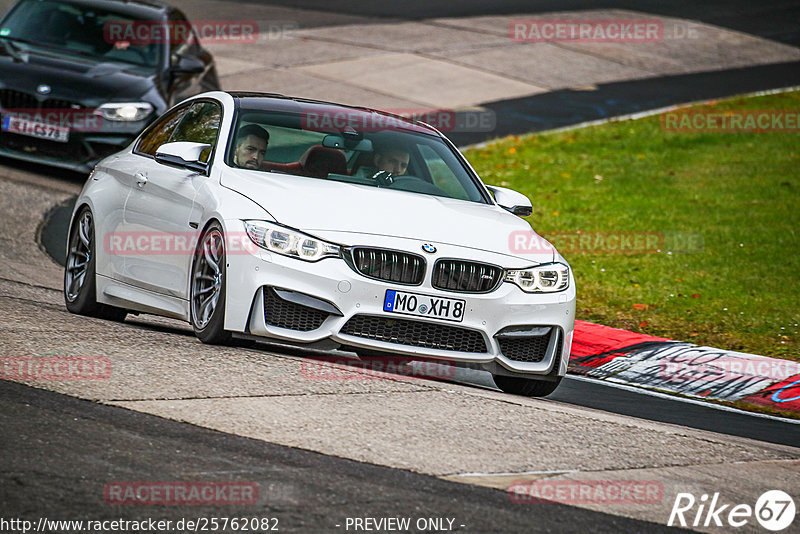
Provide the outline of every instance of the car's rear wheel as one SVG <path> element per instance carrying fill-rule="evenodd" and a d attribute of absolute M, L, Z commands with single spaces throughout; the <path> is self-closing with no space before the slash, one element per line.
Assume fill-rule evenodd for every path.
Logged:
<path fill-rule="evenodd" d="M 190 307 L 191 321 L 195 335 L 204 343 L 213 344 L 223 344 L 229 342 L 231 338 L 231 333 L 224 330 L 226 267 L 225 247 L 223 231 L 219 223 L 215 222 L 207 227 L 198 243 L 194 258 L 191 274 Z"/>
<path fill-rule="evenodd" d="M 557 377 L 556 381 L 547 381 L 501 375 L 493 375 L 493 379 L 498 388 L 507 393 L 524 396 L 535 397 L 544 397 L 554 392 L 561 382 L 562 377 Z"/>
<path fill-rule="evenodd" d="M 95 234 L 92 213 L 88 207 L 84 207 L 78 214 L 71 229 L 68 241 L 68 248 L 64 274 L 64 293 L 66 308 L 73 313 L 118 321 L 122 321 L 128 312 L 124 309 L 97 303 L 96 298 L 96 277 Z"/>

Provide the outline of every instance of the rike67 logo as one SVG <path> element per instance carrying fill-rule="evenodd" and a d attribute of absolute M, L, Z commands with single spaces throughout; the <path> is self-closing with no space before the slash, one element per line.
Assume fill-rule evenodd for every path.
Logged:
<path fill-rule="evenodd" d="M 787 528 L 793 523 L 796 513 L 795 503 L 791 496 L 780 490 L 770 490 L 762 494 L 757 500 L 753 508 L 748 504 L 723 504 L 718 492 L 714 493 L 710 499 L 708 494 L 703 494 L 698 500 L 692 493 L 678 493 L 675 500 L 667 525 L 671 526 L 692 527 L 721 527 L 725 526 L 739 528 L 748 524 L 753 518 L 765 529 L 775 532 L 781 531 Z"/>

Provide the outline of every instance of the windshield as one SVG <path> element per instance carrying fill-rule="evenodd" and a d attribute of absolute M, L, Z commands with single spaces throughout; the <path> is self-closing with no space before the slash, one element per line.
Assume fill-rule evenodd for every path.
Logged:
<path fill-rule="evenodd" d="M 453 149 L 437 136 L 402 120 L 365 110 L 314 105 L 298 103 L 295 111 L 262 110 L 256 105 L 240 105 L 234 125 L 234 134 L 228 148 L 227 164 L 233 167 L 336 181 L 371 187 L 378 187 L 483 203 L 487 202 L 476 181 Z M 293 107 L 283 102 L 283 107 Z"/>
<path fill-rule="evenodd" d="M 121 62 L 150 67 L 158 66 L 162 51 L 162 45 L 157 42 L 143 42 L 132 39 L 125 40 L 123 32 L 114 30 L 121 28 L 137 28 L 136 24 L 155 25 L 155 21 L 140 21 L 119 13 L 49 0 L 27 0 L 20 3 L 0 25 L 0 38 L 4 38 L 36 47 L 46 48 L 107 61 Z"/>

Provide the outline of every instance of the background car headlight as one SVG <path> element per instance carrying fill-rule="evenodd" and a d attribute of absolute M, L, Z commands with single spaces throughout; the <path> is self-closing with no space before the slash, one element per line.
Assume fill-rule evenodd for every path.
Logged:
<path fill-rule="evenodd" d="M 299 232 L 265 221 L 258 221 L 249 220 L 243 221 L 249 238 L 258 246 L 272 252 L 308 261 L 315 261 L 328 257 L 341 257 L 341 251 L 339 245 L 331 244 Z"/>
<path fill-rule="evenodd" d="M 97 108 L 97 112 L 105 119 L 113 121 L 137 121 L 142 120 L 148 116 L 154 109 L 150 103 L 144 102 L 129 102 L 125 103 L 106 103 Z"/>
<path fill-rule="evenodd" d="M 538 293 L 557 292 L 566 289 L 569 285 L 569 267 L 561 263 L 552 263 L 521 270 L 511 270 L 507 271 L 504 281 L 513 283 L 520 287 L 523 291 L 531 293 Z"/>

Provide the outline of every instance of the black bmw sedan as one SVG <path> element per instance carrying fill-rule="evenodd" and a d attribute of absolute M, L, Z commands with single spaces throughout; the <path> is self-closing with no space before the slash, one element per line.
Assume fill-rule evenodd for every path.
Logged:
<path fill-rule="evenodd" d="M 200 44 L 196 33 L 183 13 L 171 6 L 147 0 L 21 0 L 0 20 L 0 155 L 85 172 L 91 170 L 97 161 L 125 147 L 156 117 L 175 103 L 195 94 L 220 88 L 213 58 Z"/>

